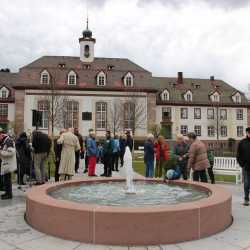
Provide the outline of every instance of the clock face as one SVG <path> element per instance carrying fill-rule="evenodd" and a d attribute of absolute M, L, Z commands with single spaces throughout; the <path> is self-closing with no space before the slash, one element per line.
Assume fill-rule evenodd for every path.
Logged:
<path fill-rule="evenodd" d="M 89 45 L 85 45 L 84 50 L 84 56 L 87 58 L 89 58 L 90 54 L 90 50 Z"/>

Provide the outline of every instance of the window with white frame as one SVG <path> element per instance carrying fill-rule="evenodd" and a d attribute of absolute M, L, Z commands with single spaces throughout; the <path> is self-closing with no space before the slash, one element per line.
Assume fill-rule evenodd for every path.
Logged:
<path fill-rule="evenodd" d="M 163 107 L 162 110 L 162 118 L 163 122 L 165 120 L 171 120 L 171 107 Z"/>
<path fill-rule="evenodd" d="M 186 108 L 181 108 L 180 112 L 181 110 L 181 119 L 188 119 L 188 109 Z"/>
<path fill-rule="evenodd" d="M 107 124 L 107 103 L 105 102 L 97 102 L 96 105 L 96 130 L 106 130 Z"/>
<path fill-rule="evenodd" d="M 227 137 L 227 126 L 221 126 L 220 130 L 221 134 L 220 132 L 221 136 L 222 137 Z"/>
<path fill-rule="evenodd" d="M 237 126 L 237 137 L 243 137 L 244 135 L 244 130 L 243 126 Z"/>
<path fill-rule="evenodd" d="M 64 110 L 65 114 L 64 121 L 64 127 L 67 128 L 78 128 L 79 126 L 79 103 L 77 101 L 71 100 L 66 100 L 64 103 Z"/>
<path fill-rule="evenodd" d="M 220 109 L 220 120 L 227 120 L 227 110 L 225 109 Z"/>
<path fill-rule="evenodd" d="M 208 126 L 208 137 L 214 137 L 215 135 L 215 127 L 213 126 Z"/>
<path fill-rule="evenodd" d="M 207 119 L 212 119 L 213 121 L 214 117 L 214 109 L 212 108 L 208 108 L 207 111 Z"/>
<path fill-rule="evenodd" d="M 41 128 L 43 129 L 47 129 L 49 125 L 49 101 L 47 100 L 39 100 L 38 103 L 38 110 L 42 112 L 42 124 Z"/>
<path fill-rule="evenodd" d="M 186 125 L 181 125 L 180 129 L 180 133 L 185 136 L 188 134 L 188 126 Z"/>
<path fill-rule="evenodd" d="M 127 87 L 132 87 L 133 85 L 133 75 L 129 72 L 125 75 L 124 80 L 124 86 Z"/>
<path fill-rule="evenodd" d="M 2 87 L 0 91 L 0 98 L 4 99 L 8 98 L 9 94 L 9 90 L 5 87 Z"/>
<path fill-rule="evenodd" d="M 236 120 L 243 120 L 243 109 L 236 109 Z"/>
<path fill-rule="evenodd" d="M 50 76 L 48 71 L 46 70 L 45 70 L 41 72 L 40 79 L 40 83 L 43 84 L 49 84 L 50 82 Z"/>
<path fill-rule="evenodd" d="M 236 94 L 232 96 L 233 101 L 236 103 L 241 103 L 241 95 L 238 91 Z"/>
<path fill-rule="evenodd" d="M 124 127 L 125 129 L 129 129 L 134 130 L 135 128 L 135 114 L 136 110 L 135 107 L 135 103 L 131 102 L 128 102 L 124 103 Z"/>
<path fill-rule="evenodd" d="M 201 119 L 201 108 L 194 108 L 194 119 Z"/>
<path fill-rule="evenodd" d="M 220 100 L 220 94 L 217 92 L 216 92 L 212 94 L 210 98 L 211 100 L 211 101 L 215 102 L 219 102 Z"/>
<path fill-rule="evenodd" d="M 105 86 L 106 84 L 106 76 L 104 72 L 103 71 L 101 72 L 97 75 L 97 86 Z"/>
<path fill-rule="evenodd" d="M 161 100 L 164 101 L 168 101 L 169 99 L 169 94 L 168 90 L 164 90 L 161 94 Z"/>
<path fill-rule="evenodd" d="M 0 118 L 5 119 L 7 119 L 8 115 L 8 104 L 0 104 Z"/>
<path fill-rule="evenodd" d="M 70 71 L 68 74 L 68 85 L 76 85 L 77 76 L 75 72 L 74 71 Z"/>
<path fill-rule="evenodd" d="M 194 127 L 194 131 L 197 136 L 201 136 L 201 126 L 199 125 L 195 125 Z"/>
<path fill-rule="evenodd" d="M 190 90 L 188 91 L 184 94 L 184 99 L 187 101 L 192 101 L 192 92 Z"/>

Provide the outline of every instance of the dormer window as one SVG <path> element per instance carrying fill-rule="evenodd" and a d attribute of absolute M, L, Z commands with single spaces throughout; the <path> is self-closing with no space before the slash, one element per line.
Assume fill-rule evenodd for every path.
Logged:
<path fill-rule="evenodd" d="M 184 97 L 185 101 L 192 101 L 192 92 L 190 90 L 188 91 L 184 94 Z"/>
<path fill-rule="evenodd" d="M 109 71 L 113 70 L 114 69 L 114 65 L 108 65 L 107 68 Z"/>
<path fill-rule="evenodd" d="M 106 84 L 106 76 L 104 72 L 102 70 L 97 76 L 97 86 L 105 86 Z"/>
<path fill-rule="evenodd" d="M 238 92 L 232 96 L 233 101 L 236 103 L 241 103 L 241 94 Z"/>
<path fill-rule="evenodd" d="M 8 98 L 9 94 L 9 90 L 5 87 L 2 87 L 0 91 L 0 98 L 4 99 Z"/>
<path fill-rule="evenodd" d="M 70 71 L 68 74 L 68 85 L 76 85 L 76 73 L 74 71 Z"/>
<path fill-rule="evenodd" d="M 49 84 L 50 80 L 50 76 L 47 70 L 43 70 L 45 71 L 42 71 L 40 78 L 40 83 L 43 84 Z"/>
<path fill-rule="evenodd" d="M 161 94 L 161 100 L 164 101 L 168 101 L 169 99 L 169 94 L 168 90 L 164 90 Z"/>
<path fill-rule="evenodd" d="M 218 92 L 214 92 L 210 97 L 211 101 L 214 102 L 220 102 L 220 94 Z"/>
<path fill-rule="evenodd" d="M 65 66 L 65 63 L 59 63 L 58 66 L 60 68 L 65 68 L 66 64 Z"/>
<path fill-rule="evenodd" d="M 86 70 L 90 70 L 91 67 L 90 64 L 83 64 L 83 69 Z"/>
<path fill-rule="evenodd" d="M 133 75 L 129 72 L 125 75 L 124 80 L 124 86 L 127 87 L 133 87 Z"/>

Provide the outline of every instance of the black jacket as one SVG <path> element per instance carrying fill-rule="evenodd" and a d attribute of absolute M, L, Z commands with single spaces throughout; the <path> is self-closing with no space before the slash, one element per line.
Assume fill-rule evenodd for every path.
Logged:
<path fill-rule="evenodd" d="M 17 159 L 18 165 L 21 169 L 22 173 L 29 174 L 30 174 L 30 168 L 32 160 L 31 154 L 31 150 L 30 146 L 28 142 L 27 136 L 24 136 L 22 133 L 21 136 L 17 139 L 16 144 Z"/>
<path fill-rule="evenodd" d="M 127 136 L 126 143 L 126 147 L 127 145 L 132 153 L 133 147 L 133 140 L 131 136 L 129 136 L 131 135 Z"/>
<path fill-rule="evenodd" d="M 32 147 L 34 148 L 34 152 L 37 153 L 47 153 L 49 154 L 51 146 L 51 141 L 47 134 L 43 133 L 39 131 L 34 131 L 32 137 Z"/>
<path fill-rule="evenodd" d="M 241 140 L 238 146 L 237 155 L 237 160 L 239 164 L 242 168 L 244 168 L 249 171 L 250 171 L 250 138 L 246 138 L 242 140 Z"/>

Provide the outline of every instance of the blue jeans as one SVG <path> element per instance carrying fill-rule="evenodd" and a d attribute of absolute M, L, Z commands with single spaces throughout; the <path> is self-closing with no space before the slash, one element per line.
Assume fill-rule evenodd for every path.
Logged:
<path fill-rule="evenodd" d="M 154 173 L 154 160 L 149 160 L 145 162 L 146 166 L 146 175 L 144 176 L 151 178 L 153 177 Z"/>
<path fill-rule="evenodd" d="M 244 186 L 245 200 L 248 201 L 249 201 L 250 184 L 250 172 L 245 170 L 243 167 L 243 176 Z"/>

